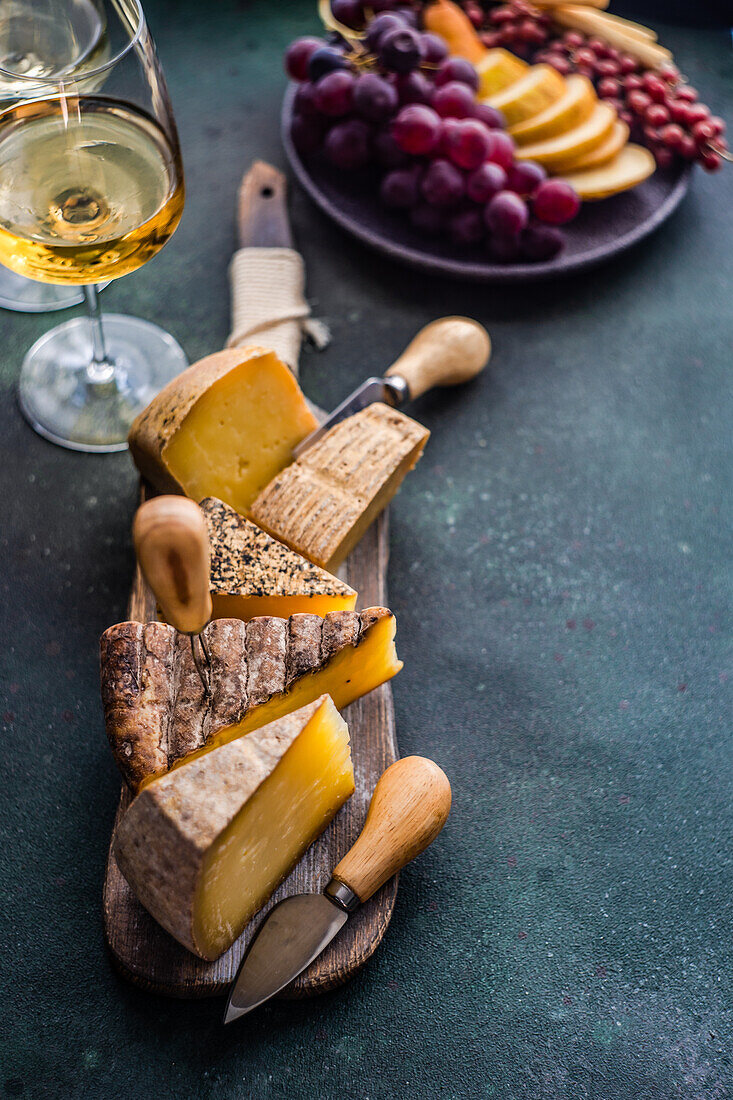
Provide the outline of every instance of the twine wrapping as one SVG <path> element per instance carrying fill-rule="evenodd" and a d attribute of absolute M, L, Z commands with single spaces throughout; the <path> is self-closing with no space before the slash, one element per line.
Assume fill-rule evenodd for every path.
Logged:
<path fill-rule="evenodd" d="M 326 324 L 311 317 L 311 311 L 305 297 L 305 269 L 302 257 L 297 251 L 288 248 L 246 247 L 234 253 L 229 269 L 231 289 L 233 325 L 226 346 L 232 347 L 250 343 L 262 344 L 270 348 L 297 374 L 299 353 L 303 335 L 308 336 L 319 349 L 328 345 L 330 334 Z"/>

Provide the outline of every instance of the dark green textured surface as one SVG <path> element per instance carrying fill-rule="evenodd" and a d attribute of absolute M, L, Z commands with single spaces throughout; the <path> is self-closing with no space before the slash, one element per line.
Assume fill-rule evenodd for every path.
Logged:
<path fill-rule="evenodd" d="M 434 755 L 454 781 L 455 803 L 449 826 L 434 847 L 404 874 L 390 934 L 370 964 L 348 987 L 311 1003 L 277 1004 L 225 1031 L 219 1002 L 182 1004 L 139 993 L 112 974 L 103 947 L 100 906 L 103 867 L 119 783 L 105 743 L 97 694 L 96 637 L 123 613 L 132 565 L 128 534 L 136 483 L 127 456 L 87 457 L 63 452 L 33 435 L 15 410 L 14 387 L 23 351 L 51 320 L 0 313 L 0 477 L 3 635 L 0 896 L 2 918 L 0 1095 L 36 1097 L 356 1098 L 433 1097 L 515 1100 L 720 1100 L 733 1095 L 732 764 L 730 683 L 730 364 L 733 357 L 733 169 L 712 178 L 698 174 L 682 210 L 648 244 L 596 273 L 560 284 L 504 293 L 418 277 L 346 240 L 296 194 L 292 220 L 308 266 L 310 295 L 334 331 L 329 350 L 302 356 L 302 383 L 311 397 L 329 407 L 367 374 L 388 363 L 421 325 L 441 313 L 466 312 L 488 324 L 494 340 L 493 366 L 472 390 L 425 399 L 415 411 L 435 434 L 393 508 L 390 586 L 405 669 L 394 685 L 401 751 Z M 282 163 L 277 130 L 282 78 L 277 57 L 290 37 L 315 26 L 311 4 L 149 3 L 181 126 L 189 201 L 180 230 L 160 258 L 105 292 L 106 310 L 134 312 L 168 326 L 193 359 L 221 345 L 228 331 L 226 264 L 232 248 L 234 194 L 241 173 L 255 155 Z M 724 31 L 666 30 L 663 37 L 718 114 L 733 114 L 733 57 Z"/>

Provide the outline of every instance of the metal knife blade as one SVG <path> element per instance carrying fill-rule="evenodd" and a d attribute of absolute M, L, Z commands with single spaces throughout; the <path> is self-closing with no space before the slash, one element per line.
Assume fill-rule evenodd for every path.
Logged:
<path fill-rule="evenodd" d="M 319 426 L 296 446 L 293 451 L 294 457 L 297 458 L 314 444 L 334 425 L 360 411 L 375 402 L 382 402 L 392 407 L 397 407 L 408 398 L 407 388 L 403 380 L 398 376 L 390 378 L 371 377 L 364 382 L 343 401 Z"/>
<path fill-rule="evenodd" d="M 309 966 L 341 929 L 348 919 L 348 914 L 322 894 L 304 894 L 285 899 L 273 908 L 249 947 L 230 992 L 223 1021 L 228 1023 L 251 1011 L 283 989 Z"/>

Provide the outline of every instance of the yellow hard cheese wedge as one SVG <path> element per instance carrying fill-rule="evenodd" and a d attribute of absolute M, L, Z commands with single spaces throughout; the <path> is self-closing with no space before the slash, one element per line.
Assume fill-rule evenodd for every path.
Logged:
<path fill-rule="evenodd" d="M 477 96 L 481 100 L 500 92 L 520 79 L 529 70 L 529 64 L 503 48 L 495 48 L 487 51 L 483 58 L 474 64 L 479 77 L 479 85 Z"/>
<path fill-rule="evenodd" d="M 415 466 L 429 437 L 428 429 L 394 409 L 377 402 L 337 424 L 267 486 L 254 502 L 249 513 L 251 518 L 274 537 L 322 567 L 333 571 L 341 564 L 371 524 L 394 496 L 407 473 Z"/>
<path fill-rule="evenodd" d="M 552 66 L 541 64 L 532 66 L 525 75 L 500 93 L 488 97 L 485 102 L 503 113 L 507 126 L 511 127 L 542 112 L 562 97 L 565 91 L 565 80 Z"/>
<path fill-rule="evenodd" d="M 354 609 L 357 593 L 347 584 L 276 540 L 221 501 L 214 498 L 206 498 L 200 505 L 208 528 L 211 553 L 210 587 L 214 618 L 239 618 L 246 621 L 258 616 L 273 616 L 284 617 L 303 612 L 323 616 L 330 612 Z"/>
<path fill-rule="evenodd" d="M 557 100 L 543 111 L 524 121 L 509 127 L 509 132 L 517 144 L 528 144 L 543 141 L 577 127 L 589 117 L 598 101 L 593 85 L 587 77 L 579 74 L 574 74 L 566 78 L 564 94 Z"/>
<path fill-rule="evenodd" d="M 129 434 L 130 451 L 137 466 L 154 487 L 165 492 L 183 493 L 197 500 L 214 495 L 243 513 L 264 486 L 291 460 L 293 447 L 318 425 L 292 373 L 272 351 L 258 347 L 226 349 L 197 362 L 168 384 L 134 421 Z"/>
<path fill-rule="evenodd" d="M 162 622 L 124 622 L 109 628 L 101 638 L 101 684 L 107 734 L 116 762 L 128 786 L 135 792 L 163 774 L 290 713 L 328 693 L 339 710 L 394 676 L 403 667 L 395 652 L 396 619 L 387 608 L 375 607 L 358 612 L 342 611 L 325 615 L 296 614 L 287 619 L 261 616 L 246 623 L 232 619 L 214 620 L 203 633 L 209 659 L 207 692 L 192 658 L 190 639 Z"/>
<path fill-rule="evenodd" d="M 226 951 L 355 789 L 348 730 L 329 696 L 323 696 L 308 705 L 265 726 L 247 738 L 228 744 L 152 782 L 132 803 L 118 829 L 114 853 L 121 871 L 145 908 L 180 944 L 204 959 L 213 960 Z"/>
<path fill-rule="evenodd" d="M 579 171 L 605 164 L 615 158 L 628 142 L 629 128 L 625 122 L 617 119 L 607 138 L 598 146 L 582 156 L 568 164 L 565 171 Z"/>
<path fill-rule="evenodd" d="M 534 160 L 546 167 L 549 171 L 555 174 L 563 171 L 566 166 L 601 145 L 610 135 L 617 118 L 616 113 L 610 106 L 599 102 L 588 119 L 576 128 L 543 141 L 519 146 L 515 152 L 518 160 Z"/>
<path fill-rule="evenodd" d="M 655 158 L 647 148 L 629 143 L 613 160 L 601 166 L 570 173 L 564 173 L 563 177 L 576 191 L 583 201 L 600 200 L 635 187 L 652 175 L 656 167 Z"/>

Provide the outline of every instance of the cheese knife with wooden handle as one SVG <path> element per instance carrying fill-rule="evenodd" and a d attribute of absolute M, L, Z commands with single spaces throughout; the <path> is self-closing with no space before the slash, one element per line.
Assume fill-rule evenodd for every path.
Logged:
<path fill-rule="evenodd" d="M 231 988 L 224 1016 L 225 1024 L 253 1010 L 282 990 L 312 963 L 344 926 L 350 915 L 389 879 L 433 842 L 447 821 L 451 803 L 451 789 L 448 779 L 437 764 L 423 757 L 411 756 L 397 761 L 384 772 L 376 784 L 362 832 L 352 847 L 334 869 L 332 877 L 322 894 L 301 894 L 283 900 L 272 909 L 250 946 Z"/>
<path fill-rule="evenodd" d="M 209 656 L 201 633 L 210 620 L 213 611 L 210 590 L 210 549 L 207 525 L 201 510 L 194 501 L 180 496 L 164 495 L 147 500 L 138 509 L 133 522 L 133 540 L 140 568 L 158 603 L 166 622 L 180 632 L 190 636 L 193 659 L 206 692 L 209 693 Z M 197 637 L 206 663 L 201 663 L 195 642 Z"/>
<path fill-rule="evenodd" d="M 457 385 L 475 378 L 486 366 L 491 354 L 491 340 L 485 328 L 475 320 L 466 317 L 452 316 L 438 319 L 423 327 L 383 377 L 373 377 L 366 380 L 329 415 L 322 424 L 302 441 L 293 451 L 296 459 L 337 423 L 375 402 L 381 402 L 397 408 L 409 400 L 414 400 L 432 388 Z"/>

